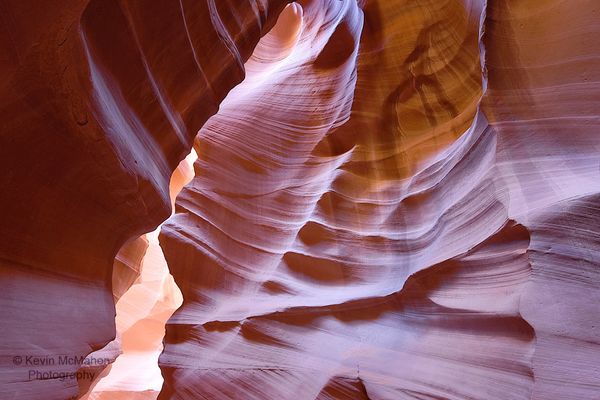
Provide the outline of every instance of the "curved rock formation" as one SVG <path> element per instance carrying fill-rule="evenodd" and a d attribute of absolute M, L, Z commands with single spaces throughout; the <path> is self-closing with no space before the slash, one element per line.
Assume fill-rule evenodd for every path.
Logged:
<path fill-rule="evenodd" d="M 314 1 L 301 1 L 280 18 L 286 22 L 263 38 L 247 65 L 248 75 L 201 130 L 195 145 L 199 156 L 196 177 L 176 201 L 177 214 L 163 226 L 161 240 L 169 266 L 184 295 L 184 305 L 168 322 L 165 351 L 160 359 L 166 381 L 160 399 L 206 398 L 357 399 L 437 398 L 442 399 L 591 399 L 598 390 L 598 371 L 589 355 L 597 353 L 597 306 L 573 293 L 578 282 L 592 300 L 598 292 L 597 253 L 585 255 L 597 231 L 583 232 L 598 212 L 593 194 L 598 193 L 598 140 L 588 130 L 597 123 L 592 71 L 598 46 L 574 46 L 586 33 L 592 37 L 595 27 L 584 9 L 557 2 L 541 7 L 505 2 Z M 581 73 L 567 81 L 559 69 L 571 64 Z M 573 200 L 575 223 L 560 216 Z M 569 256 L 582 261 L 582 268 L 567 267 Z M 573 233 L 559 240 L 556 230 L 565 228 Z M 567 314 L 573 328 L 564 329 Z M 582 22 L 576 29 L 569 19 Z M 562 349 L 573 351 L 572 360 Z"/>
<path fill-rule="evenodd" d="M 3 289 L 0 294 L 2 331 L 0 398 L 41 399 L 66 399 L 78 394 L 76 375 L 83 357 L 106 344 L 115 337 L 115 310 L 111 285 L 113 260 L 123 243 L 155 228 L 170 214 L 169 181 L 172 171 L 190 150 L 192 139 L 229 90 L 243 78 L 243 62 L 249 57 L 261 35 L 269 30 L 286 1 L 272 0 L 242 0 L 233 8 L 221 1 L 140 2 L 113 0 L 68 0 L 58 4 L 8 0 L 0 3 L 0 45 L 2 52 L 0 95 L 0 116 L 4 122 L 0 128 L 1 197 L 0 272 Z M 75 361 L 62 364 L 60 357 L 68 357 Z M 40 360 L 38 365 L 28 364 L 26 360 Z"/>
<path fill-rule="evenodd" d="M 167 265 L 158 242 L 159 227 L 153 232 L 146 236 L 147 250 L 140 261 L 138 276 L 133 285 L 116 302 L 116 324 L 117 338 L 103 349 L 89 355 L 88 359 L 104 357 L 116 361 L 101 372 L 96 369 L 91 375 L 93 381 L 89 382 L 91 389 L 84 385 L 85 379 L 79 379 L 80 392 L 88 392 L 81 399 L 87 400 L 156 399 L 162 385 L 162 379 L 157 361 L 162 348 L 165 322 L 181 304 L 181 294 L 169 272 Z M 173 202 L 183 186 L 189 182 L 194 175 L 192 165 L 196 158 L 194 151 L 184 159 L 173 173 L 170 184 L 170 195 Z M 113 272 L 113 279 L 119 270 L 115 268 Z M 131 246 L 125 245 L 120 253 Z M 115 288 L 115 280 L 113 280 L 113 293 Z M 123 275 L 118 275 L 116 279 L 121 279 Z M 86 367 L 83 372 L 90 371 Z"/>
<path fill-rule="evenodd" d="M 531 242 L 528 251 L 533 274 L 522 296 L 520 308 L 523 316 L 535 329 L 536 341 L 532 362 L 535 378 L 532 399 L 594 399 L 600 392 L 600 370 L 598 366 L 600 347 L 600 314 L 597 308 L 600 284 L 598 248 L 599 163 L 600 137 L 594 133 L 599 128 L 600 42 L 597 38 L 598 5 L 592 1 L 584 1 L 577 4 L 551 1 L 541 4 L 531 1 L 519 2 L 489 2 L 485 39 L 489 88 L 482 107 L 497 135 L 497 172 L 503 177 L 504 189 L 509 195 L 508 209 L 510 216 L 524 224 L 530 232 Z"/>
<path fill-rule="evenodd" d="M 600 274 L 600 175 L 598 6 L 595 1 L 471 0 L 208 0 L 196 1 L 70 0 L 42 5 L 28 0 L 0 0 L 0 118 L 0 222 L 0 312 L 3 341 L 0 351 L 0 399 L 71 399 L 86 392 L 87 399 L 369 399 L 594 400 L 600 392 Z M 154 233 L 142 238 L 170 216 L 172 199 L 186 180 L 174 170 L 193 145 L 197 153 L 194 178 L 174 201 L 175 212 L 160 229 L 160 250 Z M 183 306 L 168 320 L 160 364 L 164 381 L 160 394 L 156 362 L 164 323 L 176 296 L 168 296 L 166 262 L 183 296 Z M 81 365 L 85 356 L 106 360 L 98 365 Z M 115 339 L 115 300 L 119 336 Z"/>

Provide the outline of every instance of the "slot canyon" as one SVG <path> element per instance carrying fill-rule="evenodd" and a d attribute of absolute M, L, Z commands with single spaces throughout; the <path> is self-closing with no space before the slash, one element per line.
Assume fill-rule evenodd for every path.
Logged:
<path fill-rule="evenodd" d="M 0 0 L 0 400 L 600 400 L 600 2 L 593 0 Z"/>

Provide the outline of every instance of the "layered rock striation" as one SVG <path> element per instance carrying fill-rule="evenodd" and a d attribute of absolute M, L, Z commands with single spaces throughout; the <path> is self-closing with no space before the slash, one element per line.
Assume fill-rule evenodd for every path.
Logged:
<path fill-rule="evenodd" d="M 78 395 L 77 373 L 83 357 L 115 338 L 115 309 L 111 285 L 114 258 L 124 243 L 154 229 L 170 215 L 169 180 L 175 167 L 189 152 L 194 136 L 231 88 L 243 79 L 243 65 L 263 33 L 267 33 L 285 2 L 273 0 L 227 2 L 83 0 L 57 2 L 9 1 L 0 2 L 0 45 L 1 51 L 0 115 L 3 121 L 0 131 L 0 219 L 2 226 L 0 233 L 0 315 L 2 323 L 0 398 L 65 399 Z M 77 360 L 67 365 L 60 362 L 62 355 Z M 50 360 L 43 365 L 26 363 L 33 360 Z M 132 282 L 127 272 L 122 281 Z"/>
<path fill-rule="evenodd" d="M 0 399 L 66 399 L 85 394 L 88 399 L 476 399 L 595 399 L 600 391 L 599 235 L 600 201 L 599 73 L 598 6 L 595 1 L 389 0 L 210 0 L 194 1 L 68 0 L 57 4 L 7 0 L 0 3 L 0 117 L 0 186 L 0 312 L 2 328 Z M 164 262 L 183 295 L 183 304 L 167 322 L 160 366 L 164 380 L 160 394 L 155 365 L 168 308 L 177 303 Z M 198 155 L 192 181 L 179 193 L 171 218 L 171 201 L 186 180 L 173 171 L 193 146 Z M 96 354 L 115 364 L 89 368 L 80 361 Z M 89 381 L 76 372 L 102 372 Z M 168 218 L 160 230 L 160 250 L 153 230 Z"/>
<path fill-rule="evenodd" d="M 597 332 L 598 255 L 596 248 L 599 176 L 597 124 L 596 65 L 598 42 L 582 44 L 594 36 L 594 4 L 492 2 L 322 1 L 300 1 L 286 10 L 273 31 L 262 39 L 247 65 L 247 79 L 233 90 L 197 136 L 196 177 L 176 201 L 176 214 L 162 227 L 161 242 L 170 268 L 184 295 L 184 304 L 169 321 L 161 365 L 166 380 L 160 399 L 208 398 L 349 399 L 437 398 L 442 399 L 591 399 L 598 393 Z"/>

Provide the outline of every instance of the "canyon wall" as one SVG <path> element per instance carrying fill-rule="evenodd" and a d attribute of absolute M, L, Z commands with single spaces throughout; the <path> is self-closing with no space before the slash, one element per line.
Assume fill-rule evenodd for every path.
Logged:
<path fill-rule="evenodd" d="M 177 199 L 176 214 L 162 227 L 161 242 L 170 268 L 183 293 L 184 303 L 167 324 L 166 348 L 160 360 L 165 382 L 160 399 L 594 399 L 599 392 L 598 232 L 599 200 L 598 72 L 597 7 L 593 2 L 473 1 L 313 1 L 300 1 L 284 12 L 274 30 L 263 38 L 246 66 L 247 79 L 232 91 L 198 135 L 196 177 Z"/>
<path fill-rule="evenodd" d="M 0 312 L 2 328 L 0 395 L 1 399 L 69 399 L 85 394 L 90 399 L 370 399 L 593 400 L 600 394 L 600 234 L 600 118 L 599 6 L 596 1 L 470 0 L 299 0 L 203 0 L 199 1 L 69 0 L 41 4 L 30 0 L 4 0 L 0 2 L 0 115 L 3 121 L 0 131 Z M 160 351 L 161 323 L 168 317 L 161 306 L 174 299 L 161 293 L 167 274 L 156 280 L 155 266 L 165 266 L 154 234 L 143 238 L 166 219 L 159 238 L 167 265 L 183 296 L 183 304 L 167 323 L 160 365 L 164 382 L 159 395 L 154 372 L 150 393 L 141 381 L 153 360 L 126 353 Z M 171 174 L 193 146 L 198 155 L 192 180 L 177 197 L 171 218 Z M 81 369 L 82 358 L 89 354 L 108 355 L 113 365 Z M 124 335 L 105 347 L 115 336 L 115 301 L 122 301 L 123 315 L 116 320 Z M 75 372 L 105 372 L 91 382 Z"/>
<path fill-rule="evenodd" d="M 240 0 L 233 2 L 78 0 L 55 2 L 7 0 L 0 2 L 0 47 L 1 51 L 0 114 L 3 121 L 0 131 L 0 222 L 0 314 L 2 326 L 0 397 L 4 399 L 70 399 L 78 395 L 77 375 L 83 357 L 115 338 L 115 309 L 111 284 L 114 258 L 124 243 L 154 229 L 170 215 L 169 180 L 174 169 L 190 151 L 193 138 L 230 89 L 244 78 L 243 65 L 262 34 L 267 32 L 286 2 L 275 0 Z M 132 282 L 130 273 L 123 274 L 124 286 L 114 285 L 118 294 Z"/>

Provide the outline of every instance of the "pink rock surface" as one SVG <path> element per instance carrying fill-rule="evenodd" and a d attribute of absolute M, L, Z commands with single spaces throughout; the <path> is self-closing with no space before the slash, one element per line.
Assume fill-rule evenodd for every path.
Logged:
<path fill-rule="evenodd" d="M 100 374 L 97 370 L 89 388 L 85 387 L 83 400 L 109 400 L 117 398 L 156 399 L 161 388 L 163 380 L 158 365 L 158 357 L 163 348 L 162 344 L 165 322 L 182 303 L 181 293 L 172 278 L 158 242 L 159 228 L 146 236 L 147 249 L 139 263 L 138 277 L 116 303 L 116 339 L 104 348 L 87 357 L 111 357 L 110 352 L 117 350 L 114 362 Z M 179 164 L 172 176 L 170 186 L 171 198 L 173 202 L 183 186 L 191 180 L 194 174 L 192 165 L 196 158 L 194 151 Z M 79 379 L 79 387 L 83 389 L 83 379 Z M 122 247 L 121 253 L 130 246 Z"/>
<path fill-rule="evenodd" d="M 160 359 L 166 381 L 160 399 L 401 399 L 407 398 L 465 399 L 594 399 L 598 394 L 598 274 L 597 231 L 600 137 L 591 133 L 598 126 L 595 66 L 598 44 L 579 44 L 581 38 L 595 35 L 591 2 L 575 7 L 559 1 L 543 6 L 513 2 L 365 2 L 301 1 L 282 16 L 286 24 L 263 38 L 246 66 L 249 75 L 234 89 L 200 132 L 195 145 L 198 155 L 196 177 L 176 201 L 177 214 L 162 227 L 161 242 L 170 268 L 184 295 L 184 304 L 169 321 L 164 352 Z M 577 73 L 565 76 L 571 66 Z"/>
<path fill-rule="evenodd" d="M 3 340 L 0 349 L 0 399 L 67 399 L 79 394 L 75 376 L 60 377 L 78 371 L 82 357 L 103 347 L 115 337 L 115 309 L 111 282 L 114 259 L 124 243 L 154 229 L 170 215 L 169 180 L 175 167 L 189 152 L 194 136 L 230 89 L 243 79 L 243 65 L 262 34 L 267 32 L 286 2 L 277 0 L 240 0 L 234 9 L 223 2 L 144 2 L 109 0 L 72 0 L 42 3 L 34 1 L 8 0 L 0 2 L 0 49 L 0 116 L 4 122 L 0 128 L 0 219 L 2 226 L 0 233 L 0 316 Z M 54 365 L 26 365 L 27 357 L 53 360 Z M 60 366 L 60 356 L 76 357 L 80 361 Z M 14 363 L 15 357 L 23 357 L 23 363 Z"/>
<path fill-rule="evenodd" d="M 0 399 L 238 399 L 369 399 L 596 400 L 600 392 L 600 196 L 600 118 L 599 6 L 596 1 L 470 0 L 299 0 L 217 0 L 195 1 L 69 0 L 56 2 L 0 1 L 0 188 L 0 321 Z M 98 366 L 42 361 L 85 356 L 106 359 Z M 175 169 L 193 144 L 198 157 L 193 169 Z M 180 300 L 169 271 L 183 294 L 183 304 L 167 322 L 162 355 L 164 324 Z M 94 376 L 46 377 L 44 373 L 76 373 Z"/>

